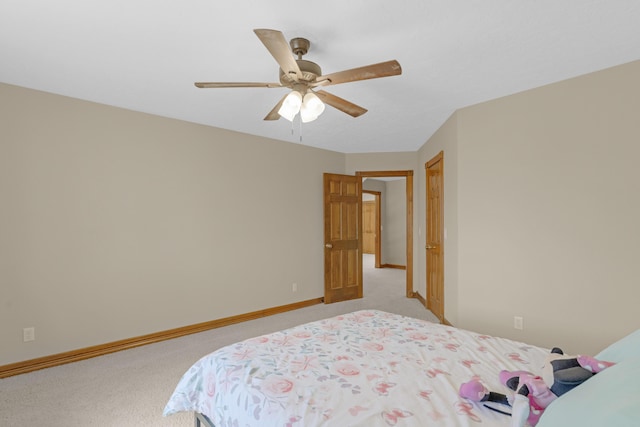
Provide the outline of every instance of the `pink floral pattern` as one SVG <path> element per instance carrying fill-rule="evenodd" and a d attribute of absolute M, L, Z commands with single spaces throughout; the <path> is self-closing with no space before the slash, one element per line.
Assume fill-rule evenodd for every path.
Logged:
<path fill-rule="evenodd" d="M 273 375 L 268 377 L 262 382 L 261 387 L 265 394 L 272 397 L 276 397 L 285 396 L 292 391 L 295 382 L 277 375 Z"/>
<path fill-rule="evenodd" d="M 543 364 L 547 350 L 504 339 L 488 336 L 376 310 L 362 310 L 243 341 L 220 349 L 200 359 L 184 374 L 164 410 L 164 415 L 185 411 L 198 411 L 209 417 L 217 427 L 240 426 L 365 426 L 370 427 L 433 425 L 435 420 L 439 426 L 508 426 L 511 418 L 490 410 L 481 405 L 463 400 L 458 395 L 459 384 L 480 377 L 490 390 L 506 391 L 497 378 L 500 370 L 528 370 Z"/>

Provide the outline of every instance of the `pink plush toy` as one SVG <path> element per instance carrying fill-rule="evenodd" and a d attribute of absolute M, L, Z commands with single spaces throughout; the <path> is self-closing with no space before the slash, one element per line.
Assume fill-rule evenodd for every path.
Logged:
<path fill-rule="evenodd" d="M 558 348 L 553 348 L 547 361 L 541 377 L 525 371 L 501 371 L 499 375 L 500 382 L 514 392 L 509 398 L 503 394 L 488 391 L 482 383 L 476 380 L 461 384 L 459 392 L 461 397 L 478 402 L 493 402 L 511 406 L 512 427 L 524 427 L 527 423 L 531 426 L 535 426 L 546 407 L 558 397 L 576 387 L 597 373 L 613 365 L 615 363 L 601 361 L 589 356 L 567 356 Z"/>

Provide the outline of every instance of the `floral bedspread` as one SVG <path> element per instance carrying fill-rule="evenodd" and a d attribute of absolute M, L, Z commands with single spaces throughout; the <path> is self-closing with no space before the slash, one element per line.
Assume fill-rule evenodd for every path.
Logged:
<path fill-rule="evenodd" d="M 510 392 L 498 381 L 498 372 L 503 369 L 538 372 L 548 354 L 547 350 L 513 341 L 489 336 L 376 310 L 363 310 L 314 322 L 247 340 L 222 348 L 200 359 L 184 374 L 164 410 L 164 416 L 182 411 L 197 411 L 209 417 L 217 427 L 273 426 L 284 427 L 319 426 L 479 426 L 508 426 L 511 418 L 457 396 L 459 385 L 475 377 L 482 380 L 490 390 L 506 393 Z"/>

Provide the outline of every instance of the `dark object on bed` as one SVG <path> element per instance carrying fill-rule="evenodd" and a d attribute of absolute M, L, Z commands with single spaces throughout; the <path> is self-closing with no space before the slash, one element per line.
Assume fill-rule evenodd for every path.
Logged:
<path fill-rule="evenodd" d="M 215 427 L 209 418 L 204 415 L 200 413 L 196 412 L 194 420 L 195 420 L 195 427 Z"/>

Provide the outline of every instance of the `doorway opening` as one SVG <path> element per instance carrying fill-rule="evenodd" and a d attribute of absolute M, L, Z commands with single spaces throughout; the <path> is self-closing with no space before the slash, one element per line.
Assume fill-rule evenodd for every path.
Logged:
<path fill-rule="evenodd" d="M 405 222 L 404 228 L 405 234 L 404 242 L 405 256 L 405 267 L 406 271 L 405 276 L 406 285 L 405 290 L 405 294 L 407 298 L 421 297 L 413 291 L 413 170 L 406 170 L 404 171 L 362 171 L 356 172 L 356 176 L 360 177 L 363 181 L 367 178 L 379 179 L 394 178 L 404 178 L 405 184 L 404 188 Z M 376 267 L 379 268 L 383 265 L 381 257 L 376 260 Z M 380 232 L 378 232 L 378 244 L 380 241 Z M 378 254 L 381 255 L 381 250 L 378 248 Z M 395 265 L 389 265 L 391 268 Z"/>

